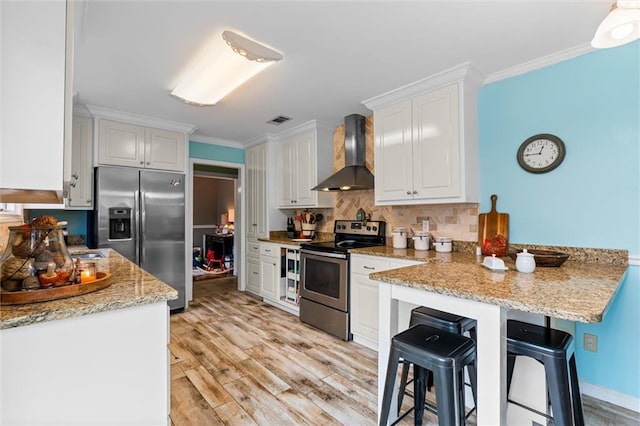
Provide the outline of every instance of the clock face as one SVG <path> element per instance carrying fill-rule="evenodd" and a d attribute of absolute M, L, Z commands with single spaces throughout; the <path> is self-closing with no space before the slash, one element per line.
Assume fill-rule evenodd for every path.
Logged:
<path fill-rule="evenodd" d="M 520 147 L 517 154 L 518 161 L 521 167 L 527 171 L 534 173 L 543 173 L 551 171 L 560 165 L 564 159 L 565 155 L 565 147 L 563 142 L 556 136 L 547 134 L 540 134 L 528 138 Z"/>

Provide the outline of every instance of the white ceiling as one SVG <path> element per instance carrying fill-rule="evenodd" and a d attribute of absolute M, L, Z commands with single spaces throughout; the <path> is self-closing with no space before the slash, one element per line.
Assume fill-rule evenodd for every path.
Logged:
<path fill-rule="evenodd" d="M 260 135 L 279 132 L 316 118 L 333 126 L 342 123 L 344 116 L 352 113 L 369 114 L 362 101 L 470 60 L 486 76 L 557 52 L 587 44 L 610 8 L 611 1 L 558 0 L 448 1 L 284 1 L 91 1 L 77 3 L 74 86 L 78 104 L 104 107 L 130 113 L 196 125 L 197 129 L 191 139 L 217 143 L 234 142 L 243 144 Z M 280 51 L 285 58 L 233 92 L 215 106 L 201 107 L 187 105 L 169 95 L 187 65 L 212 35 L 226 29 L 241 32 Z M 294 119 L 280 126 L 264 123 L 282 113 Z"/>

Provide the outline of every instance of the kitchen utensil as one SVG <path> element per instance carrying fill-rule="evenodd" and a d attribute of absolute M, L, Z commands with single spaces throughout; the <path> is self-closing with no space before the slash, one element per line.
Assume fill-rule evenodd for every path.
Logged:
<path fill-rule="evenodd" d="M 527 249 L 523 249 L 523 251 L 517 254 L 516 265 L 516 269 L 520 272 L 527 273 L 531 273 L 535 271 L 536 264 L 533 253 L 528 253 Z"/>
<path fill-rule="evenodd" d="M 569 254 L 561 252 L 551 251 L 545 250 L 529 249 L 528 253 L 533 254 L 536 266 L 543 267 L 558 267 L 562 265 L 570 256 Z M 516 261 L 518 252 L 515 250 L 509 250 L 508 254 L 510 258 Z"/>
<path fill-rule="evenodd" d="M 505 213 L 500 213 L 496 211 L 497 195 L 493 194 L 491 198 L 492 207 L 490 213 L 484 213 L 479 215 L 478 228 L 478 244 L 481 248 L 483 255 L 489 255 L 496 254 L 496 256 L 503 256 L 507 254 L 508 246 L 509 222 L 509 215 Z"/>

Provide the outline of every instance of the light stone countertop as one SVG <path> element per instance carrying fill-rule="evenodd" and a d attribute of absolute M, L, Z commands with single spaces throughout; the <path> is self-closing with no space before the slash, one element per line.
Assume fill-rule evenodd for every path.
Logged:
<path fill-rule="evenodd" d="M 0 306 L 0 329 L 5 329 L 29 325 L 47 321 L 81 316 L 106 311 L 155 303 L 164 301 L 177 299 L 178 295 L 176 290 L 156 278 L 111 249 L 99 249 L 108 255 L 103 259 L 95 259 L 98 271 L 107 271 L 112 274 L 112 283 L 109 287 L 84 295 L 51 301 L 20 305 Z"/>
<path fill-rule="evenodd" d="M 627 266 L 616 261 L 609 263 L 587 263 L 568 260 L 561 267 L 537 267 L 534 273 L 521 273 L 516 270 L 514 262 L 509 258 L 504 258 L 508 271 L 499 272 L 490 270 L 481 265 L 483 257 L 468 253 L 438 253 L 434 251 L 416 251 L 412 249 L 394 249 L 390 247 L 375 247 L 352 250 L 351 253 L 422 261 L 426 263 L 371 274 L 370 278 L 374 280 L 501 306 L 522 311 L 535 313 L 566 320 L 582 322 L 600 322 L 626 274 Z"/>

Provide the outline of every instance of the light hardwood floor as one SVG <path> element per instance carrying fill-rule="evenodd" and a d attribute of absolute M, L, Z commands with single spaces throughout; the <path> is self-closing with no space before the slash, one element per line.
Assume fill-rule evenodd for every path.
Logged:
<path fill-rule="evenodd" d="M 354 343 L 341 341 L 302 323 L 294 316 L 263 303 L 259 298 L 235 290 L 237 281 L 233 277 L 194 283 L 194 299 L 186 312 L 171 315 L 171 418 L 173 426 L 231 424 L 236 425 L 334 425 L 376 425 L 377 353 Z M 640 425 L 638 414 L 585 397 L 585 413 L 588 425 Z M 424 425 L 437 425 L 437 419 L 426 412 Z M 400 424 L 413 425 L 412 416 L 408 416 Z M 475 424 L 473 417 L 468 424 Z"/>

